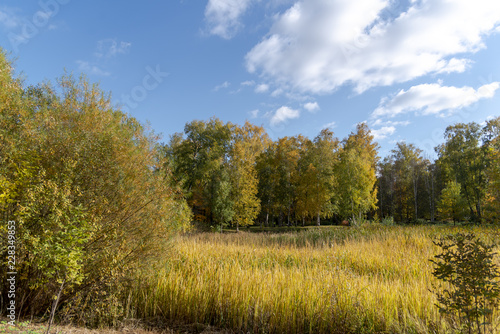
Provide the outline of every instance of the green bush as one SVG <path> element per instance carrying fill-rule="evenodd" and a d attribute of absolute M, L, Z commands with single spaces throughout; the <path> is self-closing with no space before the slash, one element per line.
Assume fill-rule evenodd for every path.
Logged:
<path fill-rule="evenodd" d="M 63 76 L 56 87 L 45 85 L 25 88 L 11 76 L 11 68 L 0 51 L 0 214 L 3 221 L 16 220 L 17 254 L 17 295 L 22 297 L 22 316 L 28 314 L 41 315 L 50 307 L 52 298 L 65 281 L 60 306 L 69 317 L 79 317 L 83 314 L 98 314 L 97 304 L 105 305 L 121 299 L 119 289 L 129 284 L 134 271 L 151 264 L 156 257 L 169 249 L 168 241 L 175 231 L 189 222 L 189 209 L 179 193 L 171 185 L 169 171 L 161 168 L 157 150 L 157 136 L 129 116 L 111 107 L 109 96 L 83 78 L 78 80 L 70 76 Z M 6 260 L 5 223 L 0 225 L 0 253 L 3 265 Z M 5 282 L 5 274 L 2 269 L 0 279 Z M 94 324 L 100 321 L 97 316 L 92 319 Z M 121 306 L 115 307 L 119 316 Z"/>
<path fill-rule="evenodd" d="M 394 225 L 394 218 L 391 216 L 387 217 L 385 217 L 381 220 L 381 224 L 386 225 Z"/>
<path fill-rule="evenodd" d="M 458 329 L 465 330 L 469 333 L 486 333 L 490 330 L 493 310 L 499 305 L 500 289 L 499 282 L 500 272 L 494 261 L 495 252 L 493 252 L 494 244 L 486 244 L 472 233 L 459 233 L 437 239 L 434 244 L 441 248 L 442 252 L 435 256 L 435 260 L 429 260 L 436 265 L 432 274 L 444 283 L 440 287 L 436 287 L 436 293 L 439 311 L 448 316 L 459 325 Z"/>

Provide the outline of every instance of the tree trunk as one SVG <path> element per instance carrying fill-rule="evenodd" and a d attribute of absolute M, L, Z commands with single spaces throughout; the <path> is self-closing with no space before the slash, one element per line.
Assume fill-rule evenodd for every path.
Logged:
<path fill-rule="evenodd" d="M 478 217 L 479 222 L 481 222 L 482 214 L 481 205 L 479 200 L 476 204 L 477 217 Z"/>
<path fill-rule="evenodd" d="M 51 327 L 57 306 L 59 300 L 65 283 L 65 278 L 62 282 L 57 296 L 53 303 L 50 317 L 49 322 L 47 329 L 46 334 L 49 334 L 50 328 Z"/>
<path fill-rule="evenodd" d="M 434 222 L 435 218 L 434 205 L 434 197 L 435 199 L 434 192 L 434 177 L 432 173 L 431 176 L 431 193 L 430 200 L 431 218 L 431 222 Z"/>
<path fill-rule="evenodd" d="M 318 211 L 317 216 L 316 226 L 320 226 L 320 211 L 319 213 Z"/>
<path fill-rule="evenodd" d="M 290 227 L 290 213 L 291 209 L 289 204 L 288 208 L 287 217 L 287 226 Z"/>
<path fill-rule="evenodd" d="M 418 196 L 417 198 L 418 192 L 418 177 L 416 177 L 413 183 L 414 200 L 415 214 L 415 220 L 418 219 Z"/>
<path fill-rule="evenodd" d="M 352 224 L 354 224 L 355 219 L 354 212 L 354 208 L 352 196 L 351 197 L 351 206 L 352 220 Z"/>

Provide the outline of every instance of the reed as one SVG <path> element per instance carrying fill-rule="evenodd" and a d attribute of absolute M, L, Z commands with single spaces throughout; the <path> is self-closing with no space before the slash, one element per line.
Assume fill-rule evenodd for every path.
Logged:
<path fill-rule="evenodd" d="M 215 326 L 256 333 L 442 333 L 450 329 L 434 305 L 436 299 L 430 290 L 436 281 L 432 275 L 432 264 L 428 260 L 438 251 L 431 241 L 433 237 L 464 230 L 462 227 L 420 226 L 411 227 L 370 225 L 359 228 L 334 227 L 313 229 L 302 232 L 275 234 L 240 233 L 236 234 L 215 234 L 209 233 L 181 236 L 175 242 L 171 253 L 158 270 L 142 274 L 142 279 L 130 294 L 133 313 L 129 316 L 144 318 L 159 317 L 173 322 L 210 324 Z M 493 228 L 467 228 L 487 240 L 498 239 L 498 231 Z"/>

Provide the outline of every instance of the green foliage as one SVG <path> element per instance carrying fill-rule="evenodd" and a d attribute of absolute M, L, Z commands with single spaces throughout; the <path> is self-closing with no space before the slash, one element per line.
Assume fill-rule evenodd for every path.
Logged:
<path fill-rule="evenodd" d="M 234 203 L 231 198 L 232 189 L 228 173 L 226 169 L 221 169 L 219 172 L 218 178 L 215 179 L 215 197 L 214 202 L 213 213 L 215 221 L 220 227 L 220 231 L 222 231 L 222 227 L 228 225 L 231 221 L 235 213 L 234 210 Z"/>
<path fill-rule="evenodd" d="M 418 210 L 419 180 L 424 173 L 427 161 L 422 158 L 422 150 L 418 149 L 412 144 L 408 144 L 404 142 L 398 142 L 395 150 L 392 150 L 392 157 L 394 162 L 395 184 L 394 183 L 396 201 L 395 205 L 400 221 L 410 222 L 419 218 Z"/>
<path fill-rule="evenodd" d="M 394 225 L 394 218 L 391 216 L 387 217 L 385 217 L 381 220 L 381 224 L 390 226 L 393 225 Z"/>
<path fill-rule="evenodd" d="M 448 182 L 446 188 L 444 188 L 441 194 L 441 198 L 438 204 L 438 212 L 442 220 L 452 219 L 454 222 L 459 221 L 464 218 L 466 211 L 466 207 L 467 205 L 465 200 L 461 193 L 461 188 L 460 184 L 454 181 L 450 181 L 452 182 Z"/>
<path fill-rule="evenodd" d="M 153 259 L 167 250 L 170 237 L 190 221 L 189 211 L 181 194 L 173 187 L 169 170 L 160 166 L 157 149 L 157 137 L 134 119 L 111 107 L 110 98 L 95 85 L 89 84 L 84 78 L 76 79 L 69 75 L 62 76 L 56 88 L 48 84 L 24 88 L 8 75 L 10 68 L 0 52 L 0 80 L 2 84 L 0 91 L 0 215 L 3 221 L 16 220 L 18 287 L 18 296 L 23 296 L 23 314 L 42 314 L 48 307 L 61 282 L 66 281 L 60 304 L 69 318 L 95 310 L 100 301 L 117 300 L 121 287 L 127 286 L 132 273 L 142 267 L 151 265 Z M 2 237 L 0 248 L 2 254 L 6 251 L 6 239 Z M 114 282 L 114 289 L 106 289 L 108 282 Z M 107 296 L 95 294 L 94 291 L 106 292 Z M 2 265 L 7 257 L 2 256 Z M 0 279 L 5 279 L 3 270 Z"/>
<path fill-rule="evenodd" d="M 228 158 L 233 124 L 229 123 L 225 124 L 215 117 L 206 122 L 197 120 L 186 124 L 184 129 L 185 139 L 183 134 L 179 133 L 172 136 L 169 145 L 164 148 L 163 164 L 173 173 L 174 182 L 180 184 L 196 220 L 210 222 L 214 219 L 213 212 L 216 201 L 215 186 L 216 179 L 219 175 L 219 171 Z"/>
<path fill-rule="evenodd" d="M 461 186 L 462 192 L 469 208 L 472 219 L 477 221 L 481 221 L 488 180 L 486 176 L 486 170 L 489 163 L 486 146 L 481 145 L 483 131 L 477 123 L 472 122 L 466 124 L 460 123 L 447 127 L 445 134 L 446 142 L 442 145 L 438 146 L 436 150 L 439 155 L 439 159 L 448 180 L 456 180 Z"/>
<path fill-rule="evenodd" d="M 60 284 L 64 279 L 79 285 L 84 278 L 83 265 L 85 254 L 83 247 L 89 240 L 91 231 L 86 217 L 87 213 L 82 206 L 71 201 L 71 187 L 67 184 L 59 185 L 53 180 L 47 179 L 45 171 L 40 171 L 36 181 L 33 177 L 33 185 L 26 190 L 24 200 L 20 206 L 18 214 L 21 228 L 18 235 L 23 242 L 23 247 L 30 251 L 32 260 L 31 270 L 39 274 L 38 278 L 29 280 L 30 288 L 35 290 L 55 280 Z"/>
<path fill-rule="evenodd" d="M 459 233 L 437 239 L 434 244 L 440 248 L 442 252 L 435 256 L 435 260 L 429 260 L 436 265 L 433 272 L 435 277 L 445 283 L 444 288 L 436 290 L 438 304 L 436 304 L 440 311 L 454 319 L 470 333 L 486 333 L 491 323 L 493 310 L 498 306 L 500 294 L 500 271 L 494 261 L 494 244 L 486 244 L 472 233 Z"/>
<path fill-rule="evenodd" d="M 260 200 L 257 196 L 258 192 L 258 179 L 256 165 L 257 156 L 261 154 L 268 145 L 269 139 L 264 129 L 246 122 L 243 127 L 235 126 L 233 130 L 233 138 L 229 153 L 228 166 L 233 192 L 232 197 L 234 200 L 234 222 L 238 228 L 240 226 L 248 226 L 253 224 L 261 209 L 261 204 Z"/>
<path fill-rule="evenodd" d="M 373 142 L 373 137 L 365 123 L 358 124 L 356 133 L 351 133 L 348 138 L 344 140 L 340 155 L 340 162 L 337 166 L 336 172 L 339 182 L 338 186 L 339 196 L 339 213 L 342 218 L 350 217 L 361 221 L 363 217 L 368 211 L 376 209 L 377 200 L 376 175 L 376 165 L 378 160 L 377 151 L 377 144 Z"/>
<path fill-rule="evenodd" d="M 489 165 L 486 173 L 489 182 L 488 183 L 487 191 L 485 201 L 485 215 L 487 220 L 495 222 L 500 221 L 500 117 L 498 117 L 488 121 L 484 129 L 485 135 L 485 143 Z"/>
<path fill-rule="evenodd" d="M 241 127 L 228 123 L 224 124 L 221 120 L 214 117 L 207 121 L 193 121 L 185 125 L 184 134 L 176 134 L 172 136 L 169 145 L 164 147 L 164 164 L 172 170 L 176 182 L 180 184 L 185 193 L 196 220 L 209 224 L 213 223 L 220 224 L 234 223 L 243 226 L 252 224 L 260 210 L 260 202 L 257 196 L 258 188 L 258 180 L 256 168 L 256 158 L 267 147 L 269 139 L 263 128 L 247 123 Z M 227 177 L 229 183 L 222 185 L 217 184 L 221 178 Z"/>

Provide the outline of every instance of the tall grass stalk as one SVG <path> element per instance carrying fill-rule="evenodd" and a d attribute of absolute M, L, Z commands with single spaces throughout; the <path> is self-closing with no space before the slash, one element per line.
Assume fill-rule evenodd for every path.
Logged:
<path fill-rule="evenodd" d="M 326 228 L 297 233 L 275 234 L 198 234 L 180 237 L 176 240 L 173 253 L 156 273 L 144 273 L 143 278 L 132 292 L 135 316 L 143 318 L 160 317 L 176 322 L 201 323 L 257 333 L 426 333 L 445 332 L 450 328 L 437 311 L 434 294 L 429 291 L 435 280 L 432 274 L 432 264 L 428 260 L 437 252 L 430 238 L 445 233 L 450 233 L 460 228 L 431 227 L 427 226 L 407 227 L 368 226 L 361 228 Z M 475 228 L 475 232 L 487 239 L 498 237 L 496 230 Z"/>

